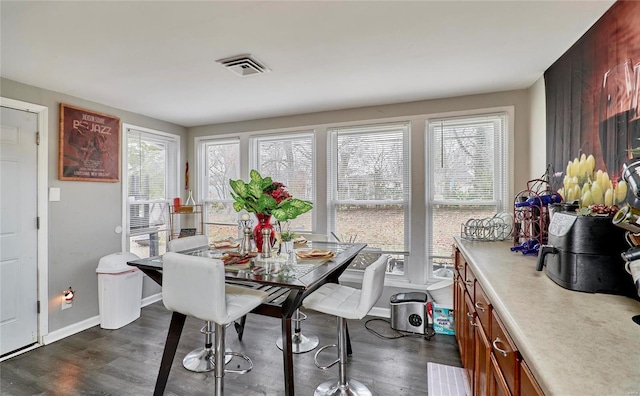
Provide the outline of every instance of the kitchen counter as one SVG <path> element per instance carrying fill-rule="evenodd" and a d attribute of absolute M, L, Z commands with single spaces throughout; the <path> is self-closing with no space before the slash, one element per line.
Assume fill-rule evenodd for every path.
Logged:
<path fill-rule="evenodd" d="M 513 244 L 508 242 L 474 242 L 455 237 L 456 242 L 497 313 L 546 396 L 558 395 L 565 396 L 605 395 L 640 396 L 640 326 L 632 321 L 632 316 L 640 314 L 640 302 L 624 296 L 585 293 L 567 290 L 554 283 L 546 274 L 535 270 L 537 258 L 510 251 Z"/>

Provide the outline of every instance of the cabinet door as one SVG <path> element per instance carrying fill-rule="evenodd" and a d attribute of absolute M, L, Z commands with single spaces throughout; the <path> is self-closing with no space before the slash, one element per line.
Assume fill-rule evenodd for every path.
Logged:
<path fill-rule="evenodd" d="M 478 316 L 479 321 L 483 328 L 486 335 L 490 337 L 491 332 L 490 328 L 491 326 L 492 306 L 482 288 L 476 280 L 475 287 L 475 298 L 474 307 Z"/>
<path fill-rule="evenodd" d="M 464 344 L 463 365 L 465 368 L 467 373 L 467 377 L 469 381 L 469 386 L 473 395 L 475 355 L 475 327 L 476 317 L 471 298 L 465 293 L 464 317 L 463 336 Z"/>
<path fill-rule="evenodd" d="M 489 396 L 511 396 L 511 393 L 503 376 L 493 353 L 490 358 L 491 367 L 490 374 L 491 372 L 489 387 Z"/>
<path fill-rule="evenodd" d="M 455 334 L 458 344 L 461 356 L 461 359 L 464 353 L 464 344 L 463 340 L 464 336 L 464 329 L 466 321 L 464 319 L 464 312 L 465 290 L 464 285 L 460 276 L 457 276 L 454 283 L 454 314 Z"/>
<path fill-rule="evenodd" d="M 475 303 L 475 288 L 476 278 L 473 272 L 468 264 L 465 264 L 465 268 L 464 281 L 466 289 L 470 296 L 473 302 Z"/>
<path fill-rule="evenodd" d="M 492 336 L 492 351 L 496 361 L 501 370 L 505 380 L 511 392 L 515 394 L 519 386 L 518 382 L 519 374 L 519 354 L 513 342 L 498 317 L 495 311 L 493 311 L 491 328 Z"/>
<path fill-rule="evenodd" d="M 544 394 L 537 383 L 528 367 L 523 360 L 520 363 L 520 396 L 543 396 Z"/>
<path fill-rule="evenodd" d="M 474 382 L 475 396 L 485 396 L 489 394 L 489 387 L 491 372 L 491 364 L 490 360 L 491 354 L 491 345 L 487 336 L 484 331 L 483 327 L 477 324 L 475 325 L 475 345 L 476 349 L 475 360 L 475 378 Z"/>

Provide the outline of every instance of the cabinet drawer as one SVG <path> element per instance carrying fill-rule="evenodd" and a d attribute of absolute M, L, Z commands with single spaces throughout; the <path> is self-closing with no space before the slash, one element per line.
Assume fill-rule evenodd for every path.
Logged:
<path fill-rule="evenodd" d="M 516 382 L 519 372 L 519 355 L 516 348 L 501 322 L 493 310 L 491 323 L 492 345 L 492 351 L 496 361 L 512 394 L 516 394 Z"/>
<path fill-rule="evenodd" d="M 475 302 L 475 298 L 474 287 L 476 278 L 468 264 L 465 264 L 465 273 L 463 278 L 467 292 L 471 298 L 473 302 Z"/>
<path fill-rule="evenodd" d="M 464 279 L 464 275 L 465 267 L 466 263 L 463 256 L 454 244 L 454 250 L 455 254 L 454 259 L 454 267 L 456 274 Z"/>
<path fill-rule="evenodd" d="M 479 319 L 485 333 L 486 334 L 491 334 L 490 328 L 491 325 L 492 307 L 482 288 L 478 282 L 476 282 L 475 287 L 475 301 L 474 306 L 476 310 Z"/>

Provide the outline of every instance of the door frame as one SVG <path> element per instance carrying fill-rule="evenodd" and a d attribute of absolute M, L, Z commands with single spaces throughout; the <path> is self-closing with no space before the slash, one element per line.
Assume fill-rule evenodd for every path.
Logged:
<path fill-rule="evenodd" d="M 0 97 L 0 106 L 35 113 L 38 117 L 38 130 L 40 134 L 40 141 L 37 147 L 37 215 L 40 220 L 39 228 L 37 232 L 37 269 L 38 273 L 37 286 L 37 298 L 40 303 L 39 312 L 37 316 L 37 345 L 18 352 L 18 354 L 45 344 L 43 339 L 48 333 L 48 217 L 48 107 L 12 99 Z M 4 358 L 14 356 L 10 355 Z"/>

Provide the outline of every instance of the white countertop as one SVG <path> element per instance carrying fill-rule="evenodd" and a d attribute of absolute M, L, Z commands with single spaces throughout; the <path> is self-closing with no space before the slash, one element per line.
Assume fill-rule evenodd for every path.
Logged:
<path fill-rule="evenodd" d="M 632 316 L 640 314 L 640 302 L 624 296 L 585 293 L 567 290 L 554 283 L 545 273 L 536 271 L 536 257 L 509 251 L 513 244 L 508 242 L 472 242 L 456 237 L 456 241 L 482 287 L 539 384 L 547 396 L 569 396 L 602 395 L 640 396 L 640 326 L 632 321 Z"/>

